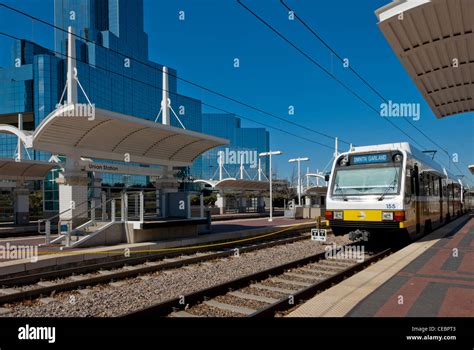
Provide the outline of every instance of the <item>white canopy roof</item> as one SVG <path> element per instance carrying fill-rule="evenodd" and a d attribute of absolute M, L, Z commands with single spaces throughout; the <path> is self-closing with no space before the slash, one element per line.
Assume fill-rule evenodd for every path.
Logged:
<path fill-rule="evenodd" d="M 0 180 L 43 180 L 44 178 L 50 170 L 57 166 L 57 164 L 45 162 L 28 160 L 16 161 L 15 159 L 5 158 L 0 158 Z"/>
<path fill-rule="evenodd" d="M 198 183 L 206 184 L 214 188 L 224 190 L 251 191 L 263 191 L 269 189 L 269 183 L 266 181 L 260 181 L 240 179 L 231 178 L 227 178 L 219 181 L 213 180 L 196 180 L 193 182 Z"/>
<path fill-rule="evenodd" d="M 433 111 L 438 118 L 461 113 L 474 111 L 474 0 L 395 0 L 376 11 L 379 21 L 379 27 L 399 59 Z"/>
<path fill-rule="evenodd" d="M 76 115 L 75 105 L 66 105 L 58 108 L 43 120 L 31 137 L 31 142 L 34 149 L 40 150 L 62 155 L 73 155 L 101 159 L 124 161 L 126 153 L 130 155 L 130 162 L 153 165 L 188 166 L 200 155 L 208 150 L 218 146 L 228 144 L 228 140 L 196 132 L 157 123 L 151 121 L 96 108 L 94 119 Z"/>

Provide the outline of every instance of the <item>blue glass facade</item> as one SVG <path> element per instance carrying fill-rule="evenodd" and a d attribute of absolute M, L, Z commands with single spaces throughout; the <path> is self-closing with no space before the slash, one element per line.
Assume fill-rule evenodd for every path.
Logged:
<path fill-rule="evenodd" d="M 243 162 L 245 171 L 244 178 L 257 178 L 258 172 L 258 154 L 269 150 L 269 133 L 263 128 L 241 128 L 241 120 L 232 114 L 210 114 L 204 113 L 202 116 L 202 132 L 225 138 L 229 140 L 230 144 L 210 150 L 202 155 L 202 170 L 199 177 L 205 179 L 218 179 L 219 155 L 223 154 L 224 173 L 223 177 L 239 177 L 240 163 Z M 261 159 L 261 165 L 264 173 L 268 178 L 268 158 Z M 193 175 L 196 173 L 193 166 L 192 171 Z"/>
<path fill-rule="evenodd" d="M 56 26 L 65 29 L 72 26 L 78 36 L 87 38 L 91 42 L 75 37 L 78 77 L 88 97 L 96 107 L 154 121 L 160 109 L 162 94 L 162 66 L 148 59 L 148 37 L 144 30 L 143 0 L 54 0 L 54 22 Z M 34 130 L 55 108 L 64 90 L 66 75 L 67 33 L 55 28 L 54 37 L 54 52 L 26 40 L 15 41 L 13 46 L 11 67 L 0 68 L 0 123 L 17 125 L 17 113 L 24 113 L 24 129 Z M 173 109 L 187 129 L 211 134 L 230 139 L 231 145 L 224 148 L 262 152 L 268 150 L 269 136 L 264 129 L 240 129 L 240 120 L 233 115 L 202 114 L 202 106 L 199 100 L 177 94 L 176 70 L 169 68 L 169 91 Z M 217 165 L 217 151 L 213 150 L 198 158 L 190 169 L 190 175 L 196 178 L 209 178 Z M 102 174 L 103 184 L 146 185 L 149 180 L 145 177 Z M 55 193 L 54 180 L 57 175 L 51 173 L 45 186 L 45 208 L 56 211 L 58 198 Z M 0 157 L 12 157 L 17 147 L 16 137 L 0 134 Z M 51 155 L 43 152 L 34 152 L 33 159 L 48 160 Z M 86 99 L 80 88 L 78 94 L 79 102 L 86 103 Z M 229 164 L 225 167 L 235 174 L 238 165 Z M 178 120 L 171 114 L 171 124 L 180 128 Z M 256 167 L 246 170 L 256 174 Z M 267 169 L 265 160 L 263 167 Z"/>

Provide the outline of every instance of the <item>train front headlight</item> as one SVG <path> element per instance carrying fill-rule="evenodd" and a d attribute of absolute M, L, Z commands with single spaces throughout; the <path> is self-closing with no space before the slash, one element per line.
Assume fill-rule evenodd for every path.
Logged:
<path fill-rule="evenodd" d="M 393 221 L 394 217 L 394 216 L 393 212 L 382 212 L 382 220 L 387 221 Z"/>
<path fill-rule="evenodd" d="M 334 211 L 333 214 L 334 219 L 337 220 L 342 220 L 343 218 L 343 212 L 341 211 Z"/>

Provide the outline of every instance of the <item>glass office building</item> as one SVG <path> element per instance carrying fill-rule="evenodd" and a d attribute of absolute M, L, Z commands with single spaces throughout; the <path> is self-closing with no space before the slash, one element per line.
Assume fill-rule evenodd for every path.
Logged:
<path fill-rule="evenodd" d="M 144 30 L 144 9 L 143 0 L 54 0 L 54 25 L 65 30 L 71 26 L 79 37 L 75 37 L 78 78 L 88 97 L 96 107 L 154 121 L 160 109 L 162 96 L 162 65 L 148 60 L 148 37 Z M 27 40 L 15 41 L 12 49 L 11 66 L 0 68 L 0 123 L 17 125 L 18 112 L 23 114 L 24 129 L 33 130 L 54 110 L 64 90 L 66 78 L 67 32 L 54 28 L 54 49 L 49 50 Z M 236 149 L 268 149 L 268 134 L 262 129 L 241 129 L 239 120 L 232 116 L 203 114 L 200 100 L 181 95 L 177 91 L 176 70 L 168 68 L 170 74 L 168 88 L 172 106 L 187 129 L 229 138 Z M 208 178 L 216 163 L 214 150 L 196 160 L 188 173 L 195 178 Z M 101 174 L 103 184 L 147 185 L 147 177 L 105 174 Z M 17 142 L 15 137 L 10 135 L 0 135 L 0 157 L 12 157 L 16 151 Z M 52 174 L 48 178 L 48 192 L 45 198 L 45 209 L 57 211 L 57 197 L 55 193 L 54 180 L 57 174 Z M 49 160 L 52 155 L 42 152 L 30 152 L 31 159 Z M 88 103 L 84 94 L 78 89 L 79 102 Z M 171 114 L 171 125 L 181 127 L 176 118 Z M 230 118 L 234 130 L 227 130 Z"/>
<path fill-rule="evenodd" d="M 269 133 L 263 128 L 241 128 L 241 120 L 232 114 L 211 114 L 203 113 L 202 118 L 202 132 L 228 139 L 230 144 L 212 149 L 202 155 L 201 171 L 200 178 L 217 180 L 219 175 L 219 158 L 222 154 L 222 159 L 224 167 L 223 177 L 234 177 L 238 178 L 240 175 L 240 164 L 243 163 L 245 171 L 244 176 L 245 179 L 258 179 L 258 153 L 269 151 Z M 261 169 L 268 178 L 268 158 L 261 158 Z"/>

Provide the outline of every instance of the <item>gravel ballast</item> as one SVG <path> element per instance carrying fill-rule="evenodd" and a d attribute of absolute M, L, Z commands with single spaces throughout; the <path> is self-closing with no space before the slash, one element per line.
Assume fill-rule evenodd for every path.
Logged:
<path fill-rule="evenodd" d="M 335 243 L 341 245 L 349 243 L 347 237 L 340 237 L 328 236 L 328 240 L 323 244 L 309 239 L 289 244 L 243 253 L 238 257 L 233 257 L 215 260 L 210 263 L 189 265 L 185 268 L 178 268 L 147 274 L 149 278 L 145 279 L 140 277 L 127 279 L 122 287 L 114 287 L 107 284 L 87 288 L 88 293 L 81 293 L 74 291 L 59 293 L 53 296 L 54 300 L 46 304 L 41 303 L 36 300 L 13 304 L 8 304 L 1 306 L 12 310 L 9 314 L 0 315 L 4 317 L 109 317 L 119 316 L 150 306 L 154 304 L 178 297 L 240 277 L 322 252 L 328 244 Z M 203 305 L 202 310 L 208 310 L 208 307 Z M 259 292 L 264 295 L 269 293 Z"/>

